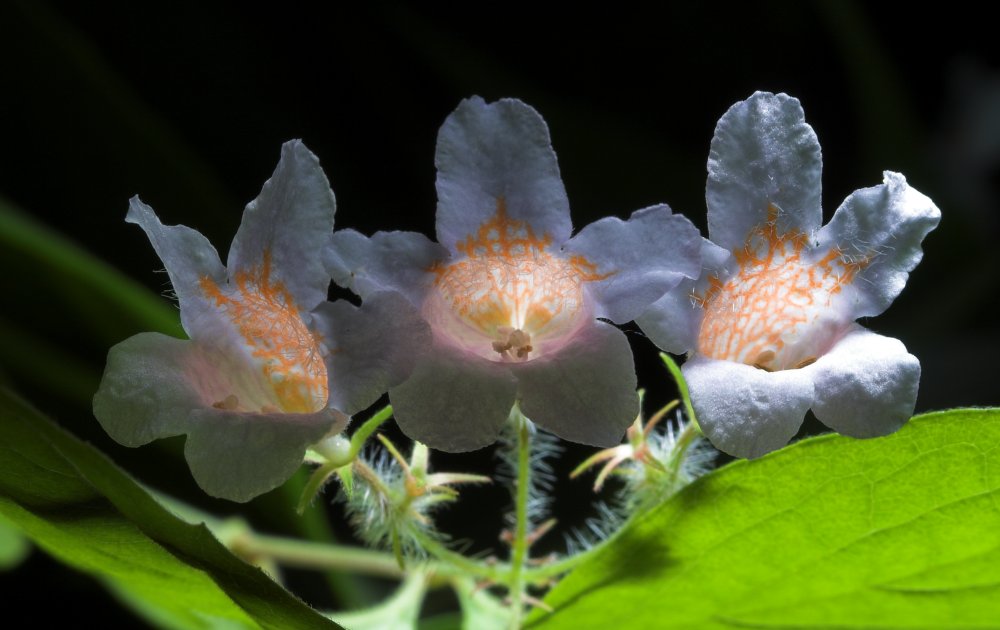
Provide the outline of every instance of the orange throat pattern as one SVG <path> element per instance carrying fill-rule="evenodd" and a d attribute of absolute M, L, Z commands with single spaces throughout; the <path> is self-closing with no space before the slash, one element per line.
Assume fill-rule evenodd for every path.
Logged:
<path fill-rule="evenodd" d="M 551 236 L 537 237 L 527 223 L 508 217 L 503 198 L 497 201 L 496 213 L 479 227 L 476 233 L 457 244 L 457 249 L 465 257 L 447 264 L 437 264 L 431 270 L 435 275 L 434 288 L 425 305 L 425 312 L 439 335 L 459 347 L 492 360 L 502 361 L 531 359 L 562 346 L 587 319 L 589 309 L 584 289 L 585 283 L 607 277 L 596 273 L 596 267 L 582 256 L 561 257 L 550 252 Z"/>
<path fill-rule="evenodd" d="M 777 228 L 778 209 L 770 204 L 767 222 L 752 229 L 743 248 L 733 253 L 739 270 L 724 282 L 713 277 L 705 294 L 694 298 L 705 309 L 698 340 L 698 352 L 710 358 L 739 362 L 770 371 L 799 368 L 812 363 L 833 345 L 853 319 L 840 312 L 833 298 L 851 284 L 857 273 L 870 262 L 870 258 L 850 259 L 836 247 L 819 256 L 807 247 L 809 239 L 808 234 L 795 230 L 779 234 Z"/>
<path fill-rule="evenodd" d="M 225 291 L 207 275 L 200 280 L 201 289 L 229 319 L 239 334 L 257 365 L 264 382 L 271 391 L 241 397 L 238 392 L 231 392 L 214 402 L 213 406 L 221 409 L 270 413 L 314 413 L 325 407 L 328 399 L 327 373 L 318 338 L 305 326 L 297 305 L 283 284 L 271 279 L 271 252 L 265 252 L 261 266 L 238 272 Z"/>

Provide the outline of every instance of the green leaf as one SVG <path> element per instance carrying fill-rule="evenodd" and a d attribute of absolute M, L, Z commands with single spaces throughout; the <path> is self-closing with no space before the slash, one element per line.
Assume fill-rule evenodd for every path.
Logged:
<path fill-rule="evenodd" d="M 805 440 L 758 460 L 736 462 L 698 480 L 665 503 L 634 520 L 619 536 L 576 569 L 545 597 L 556 613 L 532 615 L 539 628 L 644 627 L 669 628 L 797 627 L 878 628 L 996 627 L 1000 608 L 1000 410 L 967 410 L 931 413 L 914 419 L 895 435 L 865 441 L 832 435 Z"/>
<path fill-rule="evenodd" d="M 463 630 L 503 630 L 510 627 L 511 610 L 490 594 L 484 589 L 478 588 L 473 580 L 467 578 L 462 580 L 457 580 L 453 583 L 463 614 L 463 622 L 461 626 Z"/>
<path fill-rule="evenodd" d="M 216 540 L 204 525 L 191 525 L 175 517 L 99 452 L 62 430 L 8 391 L 0 389 L 0 513 L 44 550 L 69 565 L 105 581 L 114 592 L 159 626 L 174 628 L 311 628 L 338 627 L 302 603 L 257 569 L 237 558 Z"/>
<path fill-rule="evenodd" d="M 74 355 L 59 343 L 35 333 L 27 326 L 18 325 L 0 315 L 0 365 L 25 382 L 32 383 L 41 391 L 49 392 L 83 407 L 89 407 L 100 380 L 100 373 L 97 368 Z M 0 255 L 0 267 L 4 263 Z"/>
<path fill-rule="evenodd" d="M 36 270 L 32 281 L 43 280 L 52 286 L 63 307 L 73 312 L 76 317 L 85 319 L 87 330 L 102 335 L 102 340 L 119 341 L 123 318 L 132 328 L 153 330 L 176 336 L 183 336 L 176 310 L 168 302 L 76 245 L 70 240 L 29 217 L 0 196 L 0 262 L 30 261 Z M 115 319 L 106 317 L 109 310 L 116 313 Z"/>
<path fill-rule="evenodd" d="M 394 594 L 376 607 L 364 610 L 333 613 L 331 617 L 351 630 L 416 630 L 429 576 L 419 571 L 413 571 L 408 575 Z"/>
<path fill-rule="evenodd" d="M 81 356 L 89 344 L 103 352 L 129 334 L 143 330 L 153 330 L 180 337 L 184 336 L 175 306 L 77 246 L 67 238 L 36 221 L 0 196 L 0 266 L 8 272 L 0 282 L 0 290 L 11 305 L 19 305 L 17 309 L 6 309 L 0 319 L 0 369 L 7 370 L 23 384 L 29 384 L 53 396 L 89 407 L 101 372 Z M 44 308 L 39 307 L 38 296 L 44 296 Z M 77 339 L 72 345 L 67 343 L 68 338 Z"/>
<path fill-rule="evenodd" d="M 8 570 L 13 568 L 20 564 L 27 556 L 30 552 L 31 546 L 25 537 L 10 523 L 0 515 L 0 571 Z"/>

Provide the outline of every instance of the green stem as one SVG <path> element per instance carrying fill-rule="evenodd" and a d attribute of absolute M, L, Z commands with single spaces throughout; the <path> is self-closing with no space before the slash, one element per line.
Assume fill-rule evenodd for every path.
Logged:
<path fill-rule="evenodd" d="M 369 605 L 377 599 L 377 595 L 369 585 L 356 579 L 349 573 L 337 571 L 325 571 L 324 576 L 335 598 L 343 607 Z M 299 510 L 300 518 L 294 519 L 296 532 L 304 538 L 316 543 L 333 544 L 337 542 L 327 518 L 326 510 L 318 509 L 309 511 Z M 305 496 L 306 487 L 310 480 L 306 468 L 300 468 L 292 478 L 281 486 L 279 493 L 273 499 L 275 512 L 283 510 L 298 497 Z M 261 506 L 265 511 L 268 507 Z"/>
<path fill-rule="evenodd" d="M 511 628 L 515 629 L 519 628 L 524 606 L 523 601 L 525 582 L 525 565 L 528 555 L 528 517 L 527 512 L 530 484 L 530 433 L 526 418 L 519 411 L 515 410 L 517 438 L 517 468 L 515 505 L 516 525 L 512 544 L 511 563 L 509 578 L 509 584 L 511 603 Z"/>
<path fill-rule="evenodd" d="M 301 516 L 312 501 L 318 494 L 330 476 L 334 474 L 339 466 L 339 462 L 328 462 L 315 470 L 309 477 L 300 496 L 296 511 Z"/>
<path fill-rule="evenodd" d="M 367 464 L 362 460 L 355 460 L 353 466 L 355 471 L 380 494 L 385 497 L 390 498 L 392 495 L 389 489 L 375 471 Z"/>
<path fill-rule="evenodd" d="M 353 434 L 350 441 L 350 449 L 347 461 L 342 464 L 347 464 L 355 459 L 367 440 L 376 429 L 392 417 L 393 411 L 391 405 L 387 405 L 362 424 Z"/>
<path fill-rule="evenodd" d="M 411 571 L 401 568 L 392 554 L 363 548 L 312 542 L 258 534 L 250 530 L 234 535 L 228 542 L 228 546 L 234 553 L 253 560 L 267 559 L 288 567 L 317 570 L 333 570 L 389 578 L 402 578 Z M 474 576 L 492 581 L 504 580 L 510 572 L 506 565 L 487 565 L 450 550 L 441 543 L 429 537 L 420 537 L 421 546 L 436 559 L 420 563 L 420 570 L 445 578 Z"/>
<path fill-rule="evenodd" d="M 702 435 L 700 427 L 696 422 L 692 421 L 685 425 L 683 429 L 678 436 L 674 445 L 669 472 L 672 480 L 676 482 L 688 449 L 698 437 Z"/>
<path fill-rule="evenodd" d="M 488 565 L 453 551 L 439 541 L 429 536 L 423 535 L 417 535 L 421 548 L 436 559 L 440 565 L 449 567 L 447 575 L 473 576 L 493 582 L 497 582 L 506 579 L 510 568 L 503 564 Z"/>
<path fill-rule="evenodd" d="M 365 575 L 393 579 L 403 579 L 412 574 L 421 573 L 433 576 L 432 587 L 443 586 L 450 579 L 468 577 L 471 572 L 488 579 L 499 577 L 500 572 L 457 554 L 464 562 L 454 562 L 454 558 L 449 557 L 447 562 L 430 560 L 420 563 L 419 567 L 401 568 L 393 554 L 369 549 L 311 542 L 246 532 L 230 540 L 228 546 L 234 553 L 254 561 L 265 559 L 283 566 L 310 570 L 327 571 L 331 570 L 344 573 Z"/>
<path fill-rule="evenodd" d="M 547 581 L 551 578 L 557 577 L 568 572 L 603 548 L 606 540 L 595 546 L 570 556 L 567 556 L 546 564 L 535 567 L 526 568 L 524 571 L 524 579 L 526 583 L 543 583 Z"/>
<path fill-rule="evenodd" d="M 680 368 L 672 358 L 666 353 L 660 353 L 661 359 L 674 379 L 680 394 L 690 423 L 697 427 L 698 423 L 692 404 L 688 388 Z M 700 435 L 700 426 L 698 430 Z"/>
<path fill-rule="evenodd" d="M 568 556 L 547 564 L 526 569 L 524 574 L 525 580 L 529 583 L 539 583 L 566 573 L 588 558 L 592 556 L 604 547 L 610 538 L 597 545 L 584 551 Z M 695 422 L 688 422 L 678 436 L 670 458 L 671 463 L 668 471 L 672 479 L 676 480 L 688 450 L 695 440 L 702 435 L 699 425 Z M 686 396 L 686 387 L 682 394 Z M 679 384 L 684 383 L 680 379 Z M 673 407 L 669 405 L 666 409 Z"/>
<path fill-rule="evenodd" d="M 391 405 L 387 405 L 362 424 L 353 434 L 350 441 L 350 447 L 346 457 L 341 460 L 332 459 L 325 462 L 311 474 L 299 500 L 297 512 L 301 515 L 333 474 L 339 469 L 355 461 L 364 444 L 376 429 L 392 417 L 393 411 Z"/>
<path fill-rule="evenodd" d="M 237 554 L 251 559 L 266 558 L 274 561 L 283 566 L 306 569 L 321 570 L 334 570 L 351 573 L 357 573 L 389 578 L 401 578 L 404 574 L 391 554 L 357 547 L 350 547 L 261 535 L 254 533 L 247 533 L 230 540 L 229 547 Z"/>

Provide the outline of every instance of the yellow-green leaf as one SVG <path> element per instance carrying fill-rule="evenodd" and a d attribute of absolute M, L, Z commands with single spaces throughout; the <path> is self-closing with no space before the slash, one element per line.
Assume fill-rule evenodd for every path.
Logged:
<path fill-rule="evenodd" d="M 1000 624 L 1000 410 L 969 409 L 928 414 L 914 419 L 895 435 L 865 441 L 830 435 L 803 441 L 758 460 L 737 462 L 704 477 L 662 505 L 636 519 L 605 548 L 579 566 L 545 598 L 557 612 L 533 616 L 537 628 L 986 628 Z"/>
<path fill-rule="evenodd" d="M 52 556 L 107 583 L 111 589 L 157 625 L 175 628 L 338 628 L 290 594 L 260 571 L 232 555 L 203 525 L 191 525 L 175 517 L 98 451 L 68 434 L 8 391 L 0 389 L 0 515 Z"/>

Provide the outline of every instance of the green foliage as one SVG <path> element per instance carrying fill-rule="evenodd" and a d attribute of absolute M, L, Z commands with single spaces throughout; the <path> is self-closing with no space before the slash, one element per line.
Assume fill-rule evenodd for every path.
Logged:
<path fill-rule="evenodd" d="M 409 574 L 395 593 L 378 606 L 362 611 L 337 613 L 330 616 L 352 630 L 415 630 L 418 626 L 418 621 L 428 580 L 428 576 L 418 571 Z"/>
<path fill-rule="evenodd" d="M 30 552 L 31 548 L 26 538 L 11 524 L 2 517 L 0 517 L 0 571 L 12 569 L 21 563 L 27 556 Z"/>
<path fill-rule="evenodd" d="M 533 628 L 654 628 L 801 627 L 875 628 L 996 627 L 1000 612 L 1000 410 L 957 410 L 918 416 L 895 435 L 866 441 L 831 435 L 803 441 L 758 460 L 737 462 L 706 476 L 660 506 L 634 519 L 619 536 L 568 576 L 545 599 L 557 611 L 549 616 L 536 610 Z"/>
<path fill-rule="evenodd" d="M 19 307 L 0 314 L 0 369 L 57 397 L 89 408 L 101 372 L 79 356 L 61 340 L 53 337 L 52 330 L 58 330 L 105 350 L 129 334 L 143 330 L 154 330 L 175 336 L 184 337 L 176 310 L 171 304 L 76 245 L 70 240 L 39 223 L 0 196 L 0 265 L 8 272 L 0 285 L 6 300 Z M 73 313 L 67 322 L 66 313 Z"/>
<path fill-rule="evenodd" d="M 41 548 L 62 561 L 104 581 L 117 594 L 158 626 L 177 628 L 233 627 L 240 628 L 310 628 L 337 627 L 278 586 L 265 573 L 230 554 L 203 525 L 188 525 L 170 513 L 96 450 L 65 432 L 11 394 L 0 389 L 0 514 L 33 540 Z"/>
<path fill-rule="evenodd" d="M 511 611 L 484 589 L 476 588 L 475 583 L 470 579 L 464 580 L 456 580 L 455 587 L 463 615 L 463 621 L 461 627 L 465 630 L 503 630 L 510 627 Z"/>
<path fill-rule="evenodd" d="M 36 282 L 40 279 L 51 284 L 63 307 L 86 321 L 87 330 L 100 336 L 103 343 L 119 341 L 123 317 L 129 326 L 139 329 L 150 329 L 177 336 L 183 335 L 176 313 L 168 302 L 152 294 L 148 290 L 74 244 L 70 240 L 40 224 L 16 209 L 4 199 L 0 197 L 0 244 L 1 260 L 12 265 L 27 260 L 35 269 L 32 279 Z M 119 317 L 109 319 L 106 312 L 111 308 Z"/>

